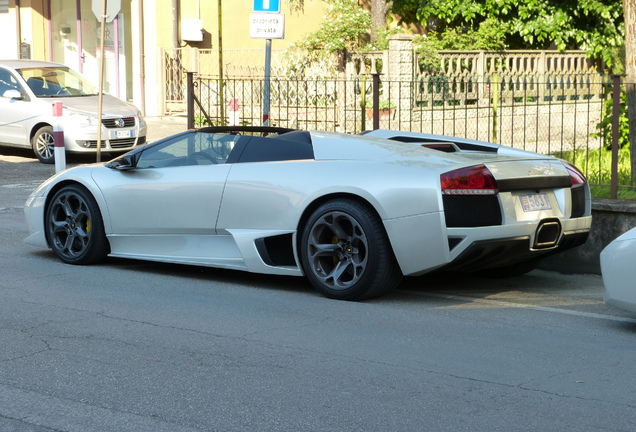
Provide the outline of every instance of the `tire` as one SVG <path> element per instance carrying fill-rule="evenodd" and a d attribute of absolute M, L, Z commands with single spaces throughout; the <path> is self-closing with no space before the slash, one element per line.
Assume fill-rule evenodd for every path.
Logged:
<path fill-rule="evenodd" d="M 52 164 L 55 162 L 54 153 L 54 143 L 53 128 L 50 126 L 44 126 L 37 130 L 31 141 L 31 144 L 35 155 L 41 163 Z"/>
<path fill-rule="evenodd" d="M 391 290 L 398 285 L 403 277 L 393 253 L 387 236 L 381 221 L 372 209 L 356 201 L 348 199 L 339 199 L 325 203 L 315 210 L 309 218 L 302 232 L 300 254 L 301 263 L 306 276 L 317 291 L 328 298 L 355 301 L 379 296 Z"/>
<path fill-rule="evenodd" d="M 105 235 L 102 217 L 95 199 L 84 187 L 77 185 L 64 186 L 58 191 L 48 205 L 45 216 L 45 231 L 48 243 L 60 260 L 66 263 L 79 265 L 96 263 L 102 261 L 109 252 L 109 245 Z"/>

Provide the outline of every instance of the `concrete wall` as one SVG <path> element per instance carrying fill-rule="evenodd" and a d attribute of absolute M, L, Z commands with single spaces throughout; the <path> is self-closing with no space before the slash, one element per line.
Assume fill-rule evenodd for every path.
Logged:
<path fill-rule="evenodd" d="M 636 226 L 636 201 L 593 198 L 592 205 L 593 220 L 589 238 L 584 245 L 547 258 L 539 266 L 544 269 L 558 271 L 564 273 L 593 274 L 601 274 L 600 261 L 600 252 L 613 240 L 625 232 Z"/>

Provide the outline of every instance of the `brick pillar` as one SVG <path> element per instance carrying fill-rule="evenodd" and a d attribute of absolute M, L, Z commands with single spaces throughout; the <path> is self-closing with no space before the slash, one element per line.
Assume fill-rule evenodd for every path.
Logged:
<path fill-rule="evenodd" d="M 384 67 L 384 75 L 382 79 L 384 82 L 384 94 L 381 99 L 389 99 L 397 106 L 396 121 L 391 123 L 391 129 L 403 129 L 409 125 L 413 100 L 414 66 L 413 35 L 405 34 L 396 34 L 388 37 L 389 41 L 388 61 L 388 65 Z M 400 127 L 403 122 L 405 127 Z"/>

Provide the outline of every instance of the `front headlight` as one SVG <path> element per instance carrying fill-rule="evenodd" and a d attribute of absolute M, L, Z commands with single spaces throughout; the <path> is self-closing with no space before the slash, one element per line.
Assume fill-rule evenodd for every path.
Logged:
<path fill-rule="evenodd" d="M 138 110 L 135 115 L 139 120 L 139 124 L 140 128 L 142 128 L 146 127 L 146 123 L 144 118 L 140 110 Z"/>
<path fill-rule="evenodd" d="M 71 113 L 68 117 L 68 121 L 75 127 L 79 128 L 92 127 L 96 127 L 98 123 L 96 118 L 94 117 L 77 113 Z"/>

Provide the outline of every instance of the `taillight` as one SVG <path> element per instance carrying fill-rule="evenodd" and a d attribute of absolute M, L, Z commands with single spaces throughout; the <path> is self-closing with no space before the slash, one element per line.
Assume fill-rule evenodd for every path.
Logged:
<path fill-rule="evenodd" d="M 498 186 L 491 172 L 483 165 L 479 165 L 456 170 L 445 173 L 440 176 L 442 193 L 445 195 L 494 195 L 498 193 Z"/>
<path fill-rule="evenodd" d="M 561 161 L 564 165 L 570 177 L 572 184 L 572 189 L 577 188 L 583 186 L 587 181 L 584 175 L 580 170 L 573 165 L 566 161 Z"/>

